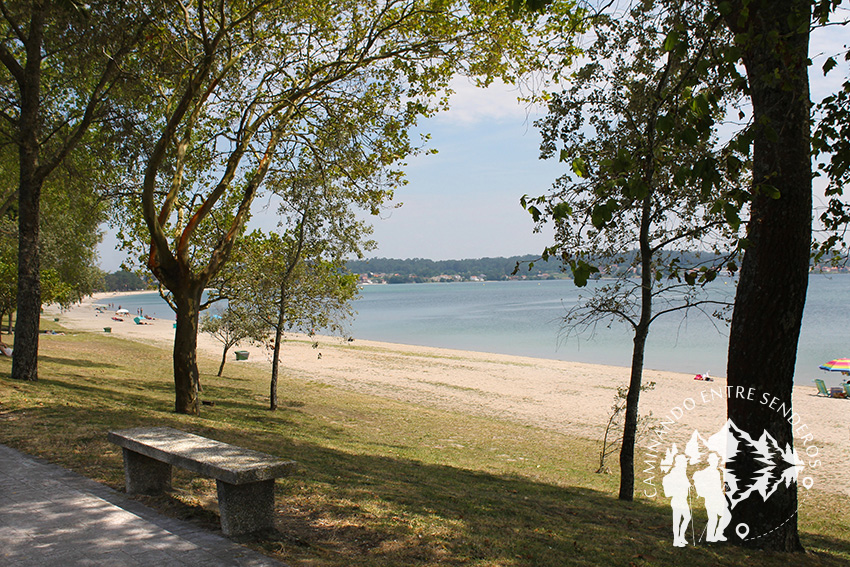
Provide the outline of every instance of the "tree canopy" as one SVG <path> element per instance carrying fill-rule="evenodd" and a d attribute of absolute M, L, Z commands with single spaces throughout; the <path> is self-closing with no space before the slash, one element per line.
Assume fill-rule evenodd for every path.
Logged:
<path fill-rule="evenodd" d="M 140 258 L 170 293 L 177 311 L 175 350 L 176 411 L 197 414 L 195 343 L 201 292 L 226 263 L 267 180 L 307 153 L 323 175 L 345 180 L 357 205 L 375 213 L 403 181 L 400 166 L 418 148 L 407 132 L 419 117 L 429 115 L 445 105 L 445 94 L 451 77 L 460 72 L 486 82 L 499 75 L 511 81 L 517 73 L 541 64 L 528 33 L 537 20 L 550 27 L 551 21 L 531 15 L 520 16 L 497 4 L 485 2 L 435 2 L 419 0 L 369 0 L 292 5 L 258 0 L 235 2 L 190 2 L 162 12 L 138 60 L 140 93 L 150 93 L 133 104 L 152 140 L 138 162 L 138 193 L 123 201 L 121 208 L 127 243 L 147 243 Z M 573 4 L 557 4 L 558 22 L 571 22 Z M 344 145 L 331 143 L 335 132 Z M 564 56 L 571 54 L 567 41 Z"/>
<path fill-rule="evenodd" d="M 94 1 L 86 4 L 73 0 L 58 2 L 37 0 L 3 2 L 0 6 L 0 97 L 4 101 L 0 113 L 0 140 L 17 151 L 16 166 L 5 170 L 17 172 L 16 188 L 3 187 L 1 208 L 7 208 L 10 198 L 17 201 L 18 231 L 16 342 L 12 373 L 16 379 L 37 380 L 37 364 L 39 315 L 42 302 L 40 229 L 42 187 L 86 137 L 91 127 L 110 114 L 105 102 L 111 90 L 124 79 L 121 66 L 125 58 L 139 42 L 147 22 L 143 9 L 133 2 Z"/>
<path fill-rule="evenodd" d="M 571 75 L 568 89 L 553 96 L 547 117 L 538 123 L 543 137 L 543 156 L 558 156 L 571 170 L 557 181 L 549 194 L 535 198 L 523 197 L 522 202 L 539 226 L 550 221 L 555 224 L 555 243 L 544 250 L 543 258 L 558 257 L 572 272 L 576 286 L 585 286 L 590 275 L 604 269 L 603 275 L 613 279 L 566 313 L 565 323 L 573 332 L 613 320 L 629 324 L 635 333 L 620 460 L 620 499 L 632 500 L 634 492 L 634 453 L 645 344 L 652 322 L 668 313 L 722 309 L 717 299 L 702 296 L 698 282 L 711 282 L 722 269 L 735 268 L 739 222 L 736 209 L 733 224 L 725 213 L 729 196 L 739 192 L 746 162 L 716 143 L 717 123 L 737 93 L 729 85 L 734 63 L 724 57 L 730 39 L 717 15 L 711 13 L 703 2 L 660 1 L 635 2 L 625 13 L 603 13 L 593 18 L 594 41 L 584 50 L 582 63 Z M 672 249 L 692 252 L 686 256 Z"/>

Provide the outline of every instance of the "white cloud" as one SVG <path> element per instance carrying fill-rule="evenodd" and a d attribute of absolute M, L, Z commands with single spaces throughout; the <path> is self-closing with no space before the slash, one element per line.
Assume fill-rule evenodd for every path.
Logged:
<path fill-rule="evenodd" d="M 498 80 L 486 88 L 477 87 L 470 79 L 463 77 L 455 77 L 450 84 L 450 88 L 454 91 L 450 98 L 450 109 L 438 115 L 436 119 L 444 123 L 460 123 L 466 125 L 494 121 L 522 121 L 529 117 L 535 117 L 540 109 L 518 99 L 527 94 L 523 89 L 514 85 L 508 85 Z"/>

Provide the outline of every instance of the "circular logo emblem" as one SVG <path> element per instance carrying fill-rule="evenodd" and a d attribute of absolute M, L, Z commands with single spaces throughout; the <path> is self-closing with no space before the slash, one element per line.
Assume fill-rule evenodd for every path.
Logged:
<path fill-rule="evenodd" d="M 747 499 L 769 500 L 782 485 L 788 487 L 795 483 L 807 491 L 815 484 L 810 472 L 820 466 L 819 449 L 801 416 L 769 392 L 760 392 L 753 388 L 713 385 L 700 392 L 698 396 L 685 398 L 680 405 L 671 408 L 652 428 L 644 445 L 643 492 L 647 498 L 668 498 L 673 514 L 673 545 L 679 547 L 707 542 L 727 541 L 731 536 L 746 540 L 763 537 L 791 520 L 796 512 L 787 518 L 778 518 L 776 524 L 756 526 L 733 522 L 733 509 Z M 766 431 L 745 431 L 729 419 L 713 431 L 700 431 L 687 426 L 689 414 L 703 411 L 713 403 L 725 413 L 725 401 L 732 398 L 769 407 L 790 424 L 796 437 L 796 446 L 782 446 Z M 742 471 L 738 465 L 745 458 L 760 464 L 756 473 Z M 693 511 L 703 508 L 707 518 L 704 526 L 695 526 Z"/>

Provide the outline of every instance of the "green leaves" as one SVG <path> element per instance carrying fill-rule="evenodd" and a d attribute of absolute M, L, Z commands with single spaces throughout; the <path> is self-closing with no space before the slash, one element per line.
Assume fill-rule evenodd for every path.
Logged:
<path fill-rule="evenodd" d="M 847 246 L 844 235 L 850 222 L 850 216 L 839 198 L 843 195 L 850 180 L 850 80 L 845 80 L 840 89 L 823 99 L 815 108 L 813 115 L 821 117 L 812 133 L 812 156 L 818 159 L 818 175 L 824 176 L 828 183 L 825 194 L 831 197 L 829 205 L 820 216 L 820 220 L 829 235 L 820 243 L 817 258 L 823 257 L 827 253 L 846 254 Z M 825 73 L 836 66 L 835 60 L 831 58 L 824 66 Z M 844 54 L 845 61 L 850 61 L 850 50 Z"/>
<path fill-rule="evenodd" d="M 684 273 L 684 279 L 686 284 L 692 287 L 699 285 L 704 285 L 713 281 L 717 278 L 720 270 L 720 266 L 703 266 L 698 269 L 692 269 Z M 728 266 L 735 267 L 734 263 L 730 262 Z"/>
<path fill-rule="evenodd" d="M 736 232 L 740 229 L 742 222 L 740 215 L 740 206 L 733 201 L 723 198 L 719 198 L 713 205 L 711 209 L 711 213 L 717 215 L 717 214 L 721 215 L 726 224 Z"/>
<path fill-rule="evenodd" d="M 543 216 L 543 214 L 535 204 L 539 204 L 543 203 L 543 198 L 529 198 L 528 195 L 523 195 L 520 199 L 520 203 L 523 208 L 531 214 L 534 222 L 538 224 Z"/>
<path fill-rule="evenodd" d="M 582 287 L 586 286 L 589 278 L 592 274 L 599 273 L 599 269 L 583 260 L 579 259 L 570 261 L 569 264 L 573 276 L 574 284 L 578 287 Z"/>
<path fill-rule="evenodd" d="M 676 141 L 681 144 L 689 146 L 696 146 L 699 142 L 699 135 L 697 131 L 694 127 L 689 126 L 677 133 L 676 137 Z"/>
<path fill-rule="evenodd" d="M 691 107 L 692 112 L 699 118 L 709 117 L 712 111 L 712 106 L 709 93 L 702 92 L 692 98 Z"/>
<path fill-rule="evenodd" d="M 540 210 L 536 204 L 543 205 L 545 201 L 544 197 L 530 198 L 525 194 L 520 200 L 521 206 L 532 215 L 534 222 L 538 223 L 547 216 Z M 564 220 L 573 215 L 573 209 L 569 203 L 561 201 L 554 204 L 549 213 L 553 220 L 558 221 Z"/>
<path fill-rule="evenodd" d="M 510 0 L 510 8 L 512 13 L 516 15 L 526 12 L 541 12 L 539 13 L 545 12 L 548 6 L 552 4 L 554 0 Z"/>
<path fill-rule="evenodd" d="M 572 160 L 571 167 L 572 171 L 580 178 L 586 178 L 588 175 L 588 171 L 586 163 L 581 157 L 577 157 Z"/>
<path fill-rule="evenodd" d="M 552 210 L 552 216 L 553 220 L 558 221 L 564 220 L 573 215 L 573 210 L 569 203 L 564 202 L 560 202 L 555 205 Z"/>
<path fill-rule="evenodd" d="M 740 78 L 737 53 L 731 37 L 719 26 L 715 7 L 684 9 L 675 0 L 651 0 L 631 4 L 628 17 L 594 19 L 596 41 L 586 49 L 587 64 L 573 70 L 567 91 L 551 95 L 548 116 L 537 124 L 543 132 L 543 154 L 559 159 L 567 169 L 549 194 L 534 199 L 524 198 L 521 203 L 539 225 L 550 220 L 556 222 L 556 241 L 553 247 L 585 262 L 563 259 L 581 286 L 593 272 L 591 264 L 606 261 L 628 266 L 636 274 L 645 269 L 635 257 L 613 260 L 617 255 L 639 250 L 651 255 L 652 276 L 660 287 L 669 271 L 658 258 L 670 248 L 707 240 L 734 247 L 742 226 L 740 192 L 733 195 L 732 188 L 746 182 L 750 150 L 748 137 L 733 135 L 733 147 L 723 149 L 716 141 L 717 126 L 729 103 L 741 94 L 730 84 Z M 731 2 L 722 9 L 732 10 Z"/>
<path fill-rule="evenodd" d="M 744 168 L 746 164 L 740 159 L 736 155 L 730 154 L 725 157 L 725 164 L 726 170 L 732 174 L 733 176 L 737 176 Z"/>
<path fill-rule="evenodd" d="M 669 32 L 664 41 L 662 51 L 669 52 L 673 51 L 676 47 L 679 41 L 680 35 L 677 29 Z"/>
<path fill-rule="evenodd" d="M 592 209 L 591 216 L 591 222 L 596 229 L 601 229 L 612 220 L 614 213 L 619 209 L 619 205 L 617 201 L 613 199 L 610 199 L 605 202 L 596 204 Z"/>
<path fill-rule="evenodd" d="M 822 25 L 826 24 L 829 20 L 831 15 L 841 4 L 842 0 L 812 0 L 812 5 L 813 9 L 812 12 L 813 20 Z"/>
<path fill-rule="evenodd" d="M 834 68 L 838 65 L 838 64 L 834 57 L 829 57 L 824 64 L 822 68 L 824 77 Z"/>
<path fill-rule="evenodd" d="M 660 136 L 665 137 L 669 136 L 675 127 L 676 123 L 674 118 L 668 113 L 659 116 L 656 120 L 655 126 L 656 130 Z"/>

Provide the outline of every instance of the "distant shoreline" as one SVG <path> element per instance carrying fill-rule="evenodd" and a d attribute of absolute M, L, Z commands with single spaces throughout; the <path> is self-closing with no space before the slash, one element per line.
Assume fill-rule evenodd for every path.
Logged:
<path fill-rule="evenodd" d="M 99 301 L 103 299 L 116 297 L 117 296 L 131 296 L 144 294 L 151 293 L 158 293 L 157 290 L 149 290 L 118 291 L 104 292 L 97 292 L 93 293 L 90 297 L 93 301 Z"/>

